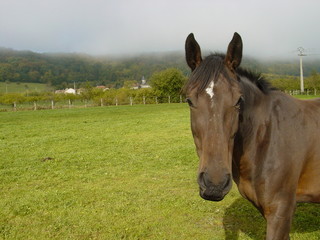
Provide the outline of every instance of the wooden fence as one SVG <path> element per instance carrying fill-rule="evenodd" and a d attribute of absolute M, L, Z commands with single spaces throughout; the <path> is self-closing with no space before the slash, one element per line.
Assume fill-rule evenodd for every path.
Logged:
<path fill-rule="evenodd" d="M 56 101 L 52 100 L 44 100 L 32 102 L 28 102 L 20 103 L 15 102 L 12 104 L 0 104 L 0 112 L 9 111 L 40 110 L 47 109 L 78 108 L 82 108 L 104 106 L 132 105 L 143 104 L 150 104 L 173 103 L 180 103 L 184 102 L 183 98 L 181 95 L 178 97 L 173 97 L 169 96 L 165 97 L 147 97 L 143 96 L 142 98 L 136 98 L 132 97 L 124 98 L 112 98 L 114 99 L 103 98 L 91 100 L 79 100 L 81 99 L 71 100 L 72 99 Z"/>

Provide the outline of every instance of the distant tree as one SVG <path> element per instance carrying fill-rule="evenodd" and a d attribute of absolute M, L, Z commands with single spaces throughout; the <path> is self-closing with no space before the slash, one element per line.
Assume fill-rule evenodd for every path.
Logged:
<path fill-rule="evenodd" d="M 81 84 L 82 92 L 81 90 L 80 98 L 83 100 L 87 101 L 93 99 L 94 95 L 94 90 L 90 83 L 88 82 L 84 82 L 86 83 Z"/>
<path fill-rule="evenodd" d="M 4 82 L 7 81 L 12 81 L 13 79 L 13 73 L 12 68 L 10 64 L 1 64 L 0 67 L 0 81 Z"/>
<path fill-rule="evenodd" d="M 103 92 L 103 96 L 102 96 L 104 104 L 109 105 L 115 105 L 118 100 L 116 100 L 117 91 L 119 91 L 115 89 L 111 89 Z"/>
<path fill-rule="evenodd" d="M 45 73 L 41 78 L 41 82 L 45 83 L 50 84 L 53 82 L 54 82 L 54 76 L 51 70 L 50 70 L 46 72 Z"/>
<path fill-rule="evenodd" d="M 306 88 L 313 89 L 314 91 L 319 90 L 320 90 L 320 74 L 315 71 L 312 71 L 311 76 L 307 78 L 306 79 L 306 84 L 305 82 Z"/>
<path fill-rule="evenodd" d="M 73 103 L 75 100 L 81 98 L 77 95 L 75 94 L 71 94 L 70 93 L 66 94 L 63 94 L 63 98 L 66 100 L 70 101 L 70 103 Z"/>
<path fill-rule="evenodd" d="M 151 88 L 140 88 L 142 89 L 135 90 L 135 94 L 134 99 L 136 103 L 142 104 L 147 103 L 145 104 L 151 103 L 155 103 L 155 99 L 154 90 Z"/>
<path fill-rule="evenodd" d="M 21 103 L 25 101 L 25 97 L 21 94 L 17 93 L 7 93 L 9 94 L 5 94 L 1 96 L 0 97 L 0 103 L 13 105 L 15 103 Z"/>
<path fill-rule="evenodd" d="M 300 83 L 298 78 L 294 77 L 284 76 L 286 77 L 276 78 L 275 78 L 271 80 L 270 81 L 273 86 L 283 91 L 288 90 L 296 90 L 300 89 Z"/>
<path fill-rule="evenodd" d="M 118 103 L 121 104 L 129 104 L 130 102 L 130 96 L 132 99 L 133 94 L 134 94 L 133 90 L 122 88 L 120 89 L 118 89 L 116 93 L 116 98 L 118 99 Z"/>
<path fill-rule="evenodd" d="M 45 100 L 46 98 L 46 93 L 34 92 L 30 92 L 26 98 L 26 101 L 29 102 L 38 102 L 42 100 Z"/>
<path fill-rule="evenodd" d="M 137 81 L 133 80 L 128 80 L 124 81 L 123 87 L 129 89 L 130 89 L 137 85 Z"/>
<path fill-rule="evenodd" d="M 40 82 L 40 73 L 37 71 L 29 71 L 28 76 L 29 74 L 29 80 L 30 78 L 31 82 Z"/>
<path fill-rule="evenodd" d="M 21 74 L 18 73 L 14 73 L 13 75 L 13 79 L 12 77 L 13 81 L 20 82 L 21 78 Z"/>
<path fill-rule="evenodd" d="M 184 84 L 186 80 L 186 78 L 180 70 L 175 68 L 170 68 L 163 71 L 157 72 L 152 75 L 150 79 L 150 82 L 153 89 L 156 95 L 160 97 L 166 97 L 171 96 L 172 99 L 178 99 L 181 92 L 181 89 Z"/>

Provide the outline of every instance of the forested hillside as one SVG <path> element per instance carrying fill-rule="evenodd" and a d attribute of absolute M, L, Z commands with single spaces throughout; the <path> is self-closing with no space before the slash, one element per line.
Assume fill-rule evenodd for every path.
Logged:
<path fill-rule="evenodd" d="M 46 83 L 57 88 L 63 88 L 70 84 L 72 87 L 74 82 L 79 83 L 90 82 L 94 85 L 104 85 L 117 88 L 121 87 L 126 80 L 133 80 L 140 81 L 143 76 L 148 79 L 154 72 L 163 70 L 172 67 L 180 69 L 186 74 L 188 70 L 185 65 L 183 55 L 178 53 L 141 55 L 136 57 L 94 57 L 82 54 L 42 54 L 26 51 L 16 51 L 9 49 L 0 49 L 0 81 L 19 82 L 27 82 Z"/>
<path fill-rule="evenodd" d="M 178 68 L 186 75 L 190 72 L 186 65 L 183 52 L 177 52 L 149 54 L 127 57 L 113 57 L 103 56 L 97 57 L 81 54 L 43 54 L 26 51 L 17 51 L 10 49 L 0 48 L 0 82 L 18 82 L 23 83 L 27 82 L 44 83 L 54 86 L 56 88 L 64 88 L 68 86 L 73 86 L 74 82 L 79 85 L 85 82 L 89 82 L 93 85 L 104 85 L 111 87 L 118 88 L 122 86 L 125 81 L 130 80 L 140 81 L 143 75 L 148 80 L 153 73 L 169 68 Z M 270 75 L 282 76 L 286 75 L 299 76 L 299 61 L 298 57 L 294 57 L 288 61 L 260 61 L 250 58 L 244 58 L 242 66 Z M 320 60 L 309 60 L 305 57 L 304 66 L 304 72 L 305 76 L 311 75 L 312 71 L 320 72 Z"/>

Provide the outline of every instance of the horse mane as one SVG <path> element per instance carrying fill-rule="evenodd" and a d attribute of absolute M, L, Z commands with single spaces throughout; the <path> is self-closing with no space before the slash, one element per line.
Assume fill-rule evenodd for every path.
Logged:
<path fill-rule="evenodd" d="M 197 88 L 198 93 L 202 92 L 208 85 L 210 81 L 216 82 L 220 74 L 227 76 L 225 66 L 224 64 L 225 54 L 216 53 L 210 55 L 204 59 L 200 65 L 192 72 L 189 79 L 183 88 L 184 93 L 189 89 Z M 247 79 L 255 85 L 262 93 L 267 94 L 271 91 L 276 89 L 259 73 L 255 73 L 249 70 L 240 67 L 235 71 L 239 77 L 239 81 L 241 81 L 241 76 Z"/>
<path fill-rule="evenodd" d="M 271 91 L 278 90 L 270 84 L 270 82 L 265 79 L 261 74 L 262 73 L 255 73 L 249 70 L 241 68 L 238 68 L 236 71 L 239 76 L 244 77 L 246 78 L 256 86 L 261 92 L 265 94 L 269 94 Z"/>

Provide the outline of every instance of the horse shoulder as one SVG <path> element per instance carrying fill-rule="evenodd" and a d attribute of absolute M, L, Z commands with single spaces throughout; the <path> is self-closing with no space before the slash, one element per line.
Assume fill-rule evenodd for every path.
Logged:
<path fill-rule="evenodd" d="M 300 102 L 304 109 L 304 134 L 307 138 L 307 140 L 302 146 L 301 144 L 301 149 L 306 149 L 306 154 L 304 160 L 304 164 L 302 168 L 300 176 L 296 193 L 297 197 L 297 201 L 302 202 L 320 202 L 320 185 L 318 184 L 320 180 L 320 119 L 320 99 L 314 99 L 310 100 L 304 100 Z"/>
<path fill-rule="evenodd" d="M 279 140 L 283 140 L 278 142 L 279 151 L 279 163 L 287 163 L 279 166 L 284 166 L 281 172 L 282 172 L 283 176 L 288 176 L 292 179 L 291 183 L 296 183 L 296 197 L 298 202 L 320 202 L 320 185 L 318 184 L 320 180 L 320 99 L 306 100 L 300 100 L 287 96 L 282 96 L 278 102 L 273 107 L 273 115 L 276 116 L 277 122 L 277 131 Z"/>
<path fill-rule="evenodd" d="M 297 140 L 299 135 L 295 130 L 294 125 L 291 121 L 296 121 L 301 110 L 297 107 L 297 103 L 294 99 L 288 98 L 280 93 L 275 93 L 262 105 L 256 109 L 255 118 L 251 123 L 252 127 L 250 138 L 245 141 L 243 153 L 240 161 L 238 187 L 241 194 L 252 202 L 257 206 L 262 205 L 261 199 L 267 200 L 263 195 L 273 196 L 270 192 L 274 191 L 274 186 L 278 186 L 279 183 L 289 183 L 286 187 L 294 190 L 299 176 L 299 170 L 295 170 L 298 166 L 292 163 L 295 161 L 289 153 L 297 150 L 296 146 L 287 146 L 288 143 L 292 145 L 296 144 L 295 140 L 289 137 L 293 134 Z M 296 117 L 289 116 L 297 114 Z M 289 147 L 293 148 L 288 151 Z"/>

